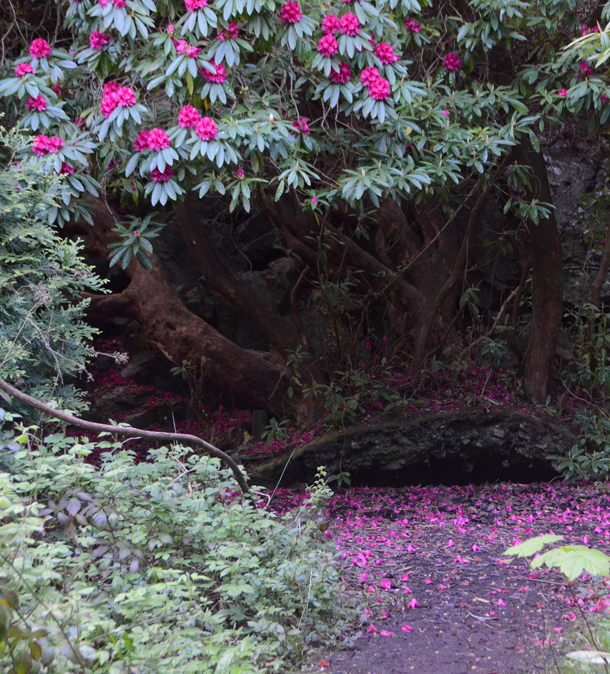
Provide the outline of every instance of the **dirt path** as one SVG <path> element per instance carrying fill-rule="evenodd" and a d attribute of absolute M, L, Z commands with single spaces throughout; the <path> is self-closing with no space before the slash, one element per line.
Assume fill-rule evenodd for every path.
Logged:
<path fill-rule="evenodd" d="M 589 618 L 605 613 L 610 603 L 607 586 L 587 579 L 579 583 L 580 593 L 567 586 L 558 572 L 540 569 L 532 573 L 526 560 L 510 560 L 502 554 L 506 548 L 527 538 L 551 532 L 564 535 L 565 542 L 586 544 L 610 553 L 610 502 L 605 490 L 557 484 L 416 488 L 385 490 L 348 490 L 334 498 L 327 512 L 331 523 L 327 535 L 336 542 L 346 568 L 346 590 L 355 600 L 367 602 L 354 650 L 327 654 L 319 669 L 334 674 L 383 674 L 416 672 L 420 674 L 510 674 L 542 672 L 534 654 L 564 653 L 567 647 L 564 632 L 569 631 L 570 623 L 583 615 Z"/>

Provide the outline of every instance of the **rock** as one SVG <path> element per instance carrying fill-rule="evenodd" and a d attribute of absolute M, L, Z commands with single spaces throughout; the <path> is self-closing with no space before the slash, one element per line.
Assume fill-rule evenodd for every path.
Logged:
<path fill-rule="evenodd" d="M 291 456 L 284 456 L 254 470 L 250 477 L 254 483 L 275 487 L 283 471 L 282 486 L 288 486 L 298 481 L 312 482 L 318 466 L 325 465 L 329 475 L 348 472 L 353 486 L 400 486 L 412 484 L 461 484 L 499 481 L 530 482 L 548 480 L 558 475 L 553 465 L 552 455 L 565 455 L 576 441 L 560 424 L 525 413 L 510 411 L 493 412 L 460 412 L 442 413 L 406 420 L 388 422 L 372 426 L 362 426 L 329 434 L 299 449 Z"/>

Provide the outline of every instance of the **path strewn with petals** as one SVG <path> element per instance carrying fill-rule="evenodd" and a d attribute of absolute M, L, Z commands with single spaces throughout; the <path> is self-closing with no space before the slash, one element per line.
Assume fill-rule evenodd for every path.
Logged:
<path fill-rule="evenodd" d="M 402 672 L 461 674 L 474 671 L 486 674 L 516 674 L 521 671 L 536 672 L 530 655 L 553 643 L 561 654 L 564 629 L 583 611 L 588 616 L 599 615 L 610 607 L 608 588 L 586 578 L 578 584 L 585 591 L 580 594 L 567 587 L 559 571 L 542 569 L 532 572 L 527 561 L 503 557 L 506 548 L 528 538 L 547 533 L 563 534 L 565 542 L 585 544 L 610 553 L 610 498 L 604 488 L 555 484 L 412 488 L 378 490 L 354 489 L 335 496 L 326 512 L 330 522 L 326 535 L 333 538 L 346 568 L 346 591 L 359 600 L 364 596 L 368 606 L 362 617 L 362 626 L 356 650 L 327 655 L 329 666 L 322 669 L 333 674 L 386 674 Z"/>

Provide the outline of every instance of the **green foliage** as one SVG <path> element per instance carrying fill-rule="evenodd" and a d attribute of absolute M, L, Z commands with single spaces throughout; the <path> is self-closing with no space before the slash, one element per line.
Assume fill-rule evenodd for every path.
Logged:
<path fill-rule="evenodd" d="M 268 444 L 274 441 L 279 441 L 279 442 L 289 439 L 289 434 L 286 428 L 290 421 L 286 419 L 278 422 L 276 418 L 271 418 L 269 423 L 265 428 L 265 430 L 262 434 L 262 439 Z"/>
<path fill-rule="evenodd" d="M 266 671 L 286 672 L 309 644 L 334 641 L 346 617 L 338 592 L 339 571 L 331 549 L 312 521 L 303 523 L 298 515 L 279 517 L 238 496 L 236 484 L 227 471 L 220 470 L 218 462 L 179 447 L 151 450 L 151 461 L 138 463 L 117 443 L 106 441 L 95 444 L 56 434 L 14 455 L 19 469 L 14 475 L 0 474 L 0 595 L 0 670 L 18 672 L 72 672 L 90 670 L 112 674 L 135 670 L 143 674 L 183 673 L 250 674 Z M 99 471 L 84 460 L 92 451 L 104 451 Z M 314 488 L 314 508 L 325 495 Z"/>
<path fill-rule="evenodd" d="M 16 163 L 16 154 L 22 155 L 30 145 L 30 139 L 17 132 L 7 132 L 0 128 L 0 154 L 5 167 L 0 173 L 0 310 L 0 375 L 38 397 L 55 400 L 60 407 L 78 408 L 82 404 L 78 395 L 65 381 L 65 377 L 82 373 L 87 359 L 93 352 L 88 343 L 95 331 L 82 320 L 88 302 L 80 299 L 81 291 L 102 290 L 102 282 L 81 257 L 81 243 L 60 238 L 49 224 L 49 210 L 55 208 L 55 201 L 61 194 L 62 178 L 45 172 L 36 158 L 28 158 Z"/>
<path fill-rule="evenodd" d="M 548 568 L 558 568 L 566 577 L 571 583 L 582 574 L 586 573 L 597 576 L 610 577 L 610 557 L 598 550 L 589 548 L 583 545 L 572 545 L 554 548 L 534 558 L 531 563 L 531 567 L 535 569 L 545 564 Z M 546 535 L 537 538 L 529 539 L 518 545 L 511 547 L 504 552 L 505 555 L 523 557 L 529 557 L 539 552 L 546 544 L 555 542 L 562 539 L 562 536 Z"/>

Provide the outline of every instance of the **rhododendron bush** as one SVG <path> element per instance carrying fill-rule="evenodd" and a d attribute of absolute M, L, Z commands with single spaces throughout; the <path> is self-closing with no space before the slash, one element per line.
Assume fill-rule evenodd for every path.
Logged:
<path fill-rule="evenodd" d="M 496 0 L 475 0 L 460 10 L 417 0 L 333 0 L 323 3 L 265 0 L 73 0 L 59 2 L 69 36 L 55 45 L 40 37 L 25 45 L 22 56 L 6 64 L 0 86 L 8 116 L 35 133 L 31 149 L 65 184 L 62 201 L 50 212 L 52 221 L 64 222 L 87 213 L 84 198 L 98 196 L 102 185 L 108 198 L 126 208 L 141 207 L 144 197 L 152 207 L 166 207 L 212 196 L 226 201 L 229 208 L 261 211 L 284 234 L 292 251 L 298 238 L 304 263 L 321 221 L 331 233 L 329 260 L 363 272 L 370 288 L 384 296 L 398 341 L 409 344 L 417 363 L 424 361 L 430 343 L 445 333 L 458 299 L 458 286 L 465 273 L 468 247 L 486 201 L 492 196 L 506 212 L 529 228 L 534 248 L 545 223 L 552 229 L 540 250 L 559 250 L 549 196 L 531 185 L 548 184 L 537 175 L 531 184 L 523 165 L 535 165 L 541 138 L 556 121 L 578 114 L 596 129 L 608 119 L 607 86 L 584 50 L 563 51 L 576 37 L 593 35 L 595 20 L 583 25 L 584 5 L 562 1 L 503 3 Z M 538 344 L 527 351 L 526 390 L 532 398 L 545 400 L 561 311 L 538 325 L 534 308 L 532 339 Z M 302 344 L 293 326 L 280 338 L 271 334 L 278 323 L 268 311 L 265 317 L 248 316 L 282 357 Z M 152 241 L 125 230 L 120 261 L 126 268 L 133 256 L 151 269 Z M 560 284 L 547 254 L 546 271 L 534 277 L 554 279 L 534 297 L 534 306 L 560 303 Z M 248 314 L 253 299 L 226 292 Z M 340 241 L 333 232 L 337 227 L 350 243 Z M 467 227 L 458 220 L 469 213 L 472 224 Z"/>

